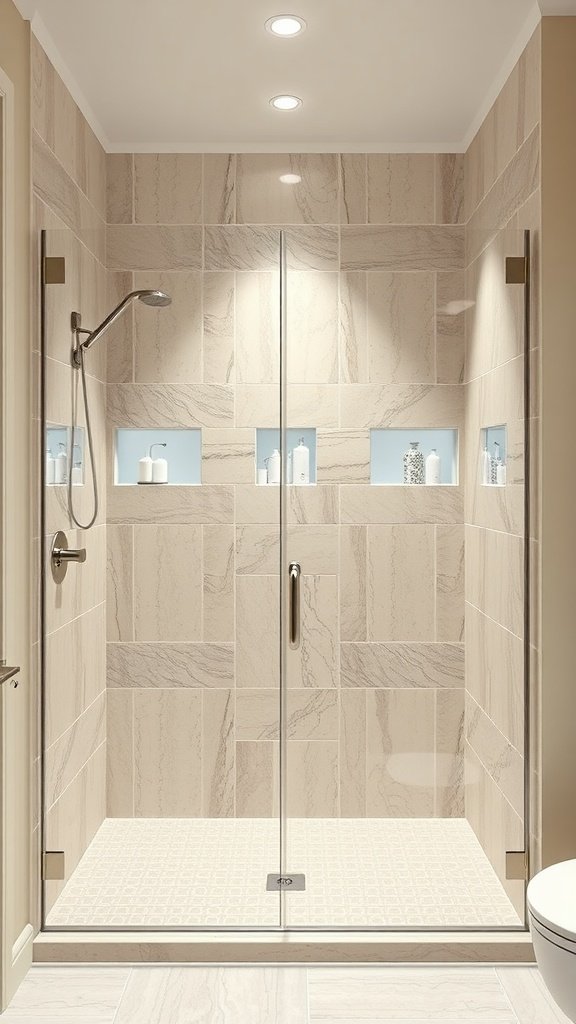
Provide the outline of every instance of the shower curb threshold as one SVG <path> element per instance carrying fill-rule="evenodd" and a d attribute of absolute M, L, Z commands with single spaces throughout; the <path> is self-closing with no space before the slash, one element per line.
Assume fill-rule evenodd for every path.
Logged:
<path fill-rule="evenodd" d="M 35 964 L 113 963 L 200 963 L 204 964 L 239 963 L 253 964 L 302 963 L 466 963 L 535 963 L 530 934 L 526 932 L 383 932 L 292 932 L 282 933 L 245 932 L 236 934 L 207 932 L 186 933 L 162 932 L 48 932 L 40 933 L 34 941 L 33 958 Z"/>

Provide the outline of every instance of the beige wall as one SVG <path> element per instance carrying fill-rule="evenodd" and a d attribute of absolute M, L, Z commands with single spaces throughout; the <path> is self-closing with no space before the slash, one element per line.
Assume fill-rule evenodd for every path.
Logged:
<path fill-rule="evenodd" d="M 523 914 L 523 883 L 505 881 L 505 852 L 524 847 L 524 495 L 524 354 L 523 287 L 505 284 L 505 258 L 524 253 L 523 229 L 531 228 L 533 252 L 532 268 L 533 310 L 531 364 L 534 368 L 531 436 L 534 441 L 532 538 L 532 559 L 537 565 L 539 485 L 537 463 L 538 418 L 540 190 L 540 30 L 536 31 L 466 154 L 466 298 L 469 306 L 466 318 L 466 507 L 466 814 L 519 913 Z M 481 485 L 481 431 L 485 426 L 507 424 L 507 486 L 501 489 Z M 534 841 L 539 837 L 538 814 L 533 815 Z M 536 670 L 538 634 L 533 631 L 534 665 Z M 537 579 L 532 600 L 538 608 Z M 538 774 L 530 782 L 537 793 Z M 538 688 L 537 671 L 531 684 Z M 532 846 L 537 861 L 537 841 Z"/>
<path fill-rule="evenodd" d="M 573 195 L 576 176 L 576 142 L 574 132 L 576 113 L 576 18 L 545 18 L 542 25 L 542 228 L 542 484 L 541 527 L 542 557 L 542 692 L 541 696 L 542 858 L 545 865 L 576 856 L 576 765 L 573 724 L 576 716 L 576 689 L 574 685 L 573 652 L 574 623 L 576 619 L 576 582 L 573 549 L 574 513 L 574 476 L 563 468 L 561 449 L 572 445 L 573 423 L 573 383 L 575 378 L 576 266 L 574 243 L 576 236 L 576 206 Z"/>
<path fill-rule="evenodd" d="M 65 487 L 46 487 L 46 540 L 48 553 L 53 533 L 64 529 L 71 547 L 87 547 L 86 564 L 71 566 L 62 585 L 54 584 L 47 563 L 45 663 L 46 667 L 45 772 L 46 848 L 66 851 L 66 874 L 68 878 L 105 816 L 106 753 L 105 748 L 106 695 L 105 690 L 105 408 L 106 396 L 104 352 L 95 350 L 87 361 L 88 385 L 100 489 L 100 512 L 95 527 L 86 533 L 75 528 L 69 517 Z M 53 425 L 71 424 L 73 387 L 80 405 L 79 423 L 84 425 L 79 376 L 70 369 L 70 313 L 80 310 L 85 327 L 95 326 L 107 313 L 107 278 L 105 266 L 105 212 L 106 192 L 104 151 L 34 37 L 32 41 L 32 160 L 34 213 L 34 260 L 38 259 L 40 229 L 48 229 L 47 254 L 66 258 L 66 283 L 47 285 L 46 421 Z M 84 487 L 74 489 L 76 513 L 82 522 L 89 520 L 92 503 L 90 478 L 87 472 Z M 45 886 L 48 910 L 63 885 L 52 881 Z M 39 349 L 40 341 L 37 319 L 34 348 Z M 41 453 L 42 436 L 38 428 L 35 441 Z"/>
<path fill-rule="evenodd" d="M 172 307 L 155 312 L 137 304 L 108 342 L 108 583 L 109 815 L 258 816 L 274 814 L 278 728 L 278 494 L 254 484 L 254 428 L 278 424 L 278 224 L 288 227 L 288 421 L 318 430 L 318 486 L 290 491 L 289 555 L 303 567 L 303 650 L 288 654 L 289 697 L 288 812 L 296 816 L 449 816 L 462 814 L 463 626 L 463 488 L 432 488 L 409 497 L 402 487 L 370 487 L 370 427 L 461 427 L 463 423 L 463 317 L 445 311 L 463 296 L 462 157 L 426 155 L 119 155 L 108 157 L 108 263 L 114 297 L 133 287 L 162 287 L 175 297 Z M 116 427 L 200 426 L 203 436 L 203 488 L 145 488 L 112 485 L 112 434 Z M 295 188 L 278 182 L 287 169 L 303 177 Z M 394 776 L 390 754 L 407 769 Z"/>
<path fill-rule="evenodd" d="M 0 67 L 12 83 L 14 91 L 14 148 L 4 154 L 13 167 L 15 186 L 14 224 L 15 236 L 7 240 L 14 288 L 10 298 L 15 318 L 13 328 L 3 340 L 6 377 L 6 407 L 3 413 L 6 430 L 6 462 L 3 468 L 8 499 L 3 514 L 5 533 L 4 561 L 6 606 L 3 611 L 6 632 L 2 654 L 8 663 L 21 666 L 20 686 L 15 690 L 7 686 L 3 695 L 3 757 L 6 773 L 3 784 L 2 921 L 2 957 L 0 1001 L 3 1008 L 12 995 L 31 958 L 31 930 L 32 913 L 30 893 L 30 711 L 37 694 L 31 643 L 30 553 L 31 549 L 29 451 L 30 424 L 29 301 L 30 168 L 29 163 L 29 26 L 21 19 L 11 0 L 0 0 Z M 13 963 L 19 943 L 23 943 L 20 957 Z"/>

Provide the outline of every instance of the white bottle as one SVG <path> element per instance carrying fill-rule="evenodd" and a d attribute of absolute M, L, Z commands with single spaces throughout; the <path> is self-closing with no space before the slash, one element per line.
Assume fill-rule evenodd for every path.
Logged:
<path fill-rule="evenodd" d="M 53 456 L 50 448 L 46 448 L 46 485 L 53 485 L 55 482 L 55 460 Z"/>
<path fill-rule="evenodd" d="M 155 443 L 150 446 L 150 455 L 153 460 L 152 463 L 152 482 L 156 484 L 167 483 L 168 481 L 168 464 L 166 459 L 162 457 L 156 458 L 152 457 L 152 451 L 154 447 L 159 446 L 166 448 L 166 443 Z"/>
<path fill-rule="evenodd" d="M 266 468 L 258 468 L 257 481 L 259 485 L 267 485 L 268 481 L 268 472 Z"/>
<path fill-rule="evenodd" d="M 289 451 L 287 459 L 287 484 L 291 485 L 293 482 L 293 451 Z"/>
<path fill-rule="evenodd" d="M 278 449 L 274 449 L 271 455 L 267 461 L 268 477 L 268 484 L 280 484 L 281 470 L 281 457 Z"/>
<path fill-rule="evenodd" d="M 425 481 L 426 485 L 439 485 L 441 482 L 441 461 L 436 449 L 432 449 L 425 462 Z"/>
<path fill-rule="evenodd" d="M 64 484 L 67 482 L 68 474 L 68 458 L 66 450 L 66 445 L 61 441 L 58 446 L 62 449 L 56 457 L 55 462 L 55 478 L 54 482 L 57 484 Z"/>
<path fill-rule="evenodd" d="M 494 442 L 494 452 L 490 460 L 490 484 L 494 486 L 497 482 L 497 467 L 500 460 L 500 447 L 499 442 Z"/>
<path fill-rule="evenodd" d="M 491 482 L 491 458 L 487 447 L 485 445 L 482 455 L 482 461 L 481 465 L 482 473 L 482 485 L 489 485 Z"/>
<path fill-rule="evenodd" d="M 496 481 L 498 485 L 506 485 L 506 466 L 500 459 L 497 465 L 497 479 Z"/>
<path fill-rule="evenodd" d="M 148 455 L 140 459 L 138 465 L 138 483 L 143 484 L 152 483 L 152 467 L 153 461 L 151 457 Z"/>
<path fill-rule="evenodd" d="M 308 447 L 304 444 L 304 438 L 299 438 L 299 444 L 293 450 L 293 482 L 298 485 L 309 484 L 310 480 L 310 471 L 309 469 L 310 455 Z"/>

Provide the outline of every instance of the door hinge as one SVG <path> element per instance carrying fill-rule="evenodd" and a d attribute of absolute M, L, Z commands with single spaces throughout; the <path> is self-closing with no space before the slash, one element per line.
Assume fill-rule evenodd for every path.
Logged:
<path fill-rule="evenodd" d="M 42 856 L 42 880 L 65 880 L 65 855 L 64 851 L 45 851 Z"/>
<path fill-rule="evenodd" d="M 43 270 L 44 284 L 65 284 L 65 257 L 50 257 L 46 256 L 44 259 L 44 266 Z"/>
<path fill-rule="evenodd" d="M 522 880 L 527 881 L 529 876 L 528 871 L 528 855 L 526 851 L 506 851 L 506 880 Z"/>
<path fill-rule="evenodd" d="M 526 284 L 528 279 L 527 268 L 527 261 L 525 256 L 517 257 L 506 257 L 506 284 Z"/>

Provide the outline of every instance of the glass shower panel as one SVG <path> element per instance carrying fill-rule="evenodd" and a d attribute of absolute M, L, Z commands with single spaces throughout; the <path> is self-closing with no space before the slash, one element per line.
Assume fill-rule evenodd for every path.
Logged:
<path fill-rule="evenodd" d="M 274 929 L 280 927 L 280 888 L 266 889 L 269 873 L 277 883 L 280 871 L 280 485 L 258 478 L 257 432 L 280 436 L 278 248 L 272 246 L 266 270 L 246 271 L 242 252 L 236 268 L 212 271 L 107 274 L 98 255 L 67 229 L 43 232 L 42 334 L 44 451 L 43 464 L 43 850 L 45 854 L 44 919 L 47 929 Z M 173 298 L 169 309 L 154 309 L 135 301 L 84 357 L 98 491 L 98 513 L 91 529 L 77 529 L 70 517 L 67 481 L 70 474 L 75 516 L 88 523 L 94 510 L 93 479 L 80 371 L 71 367 L 71 313 L 81 313 L 81 327 L 92 331 L 129 290 L 160 287 Z M 167 459 L 167 484 L 143 483 L 152 443 L 152 459 Z M 56 532 L 63 531 L 57 547 L 79 551 L 80 561 L 50 558 Z M 175 385 L 173 367 L 191 367 Z M 272 481 L 272 450 L 263 465 Z"/>
<path fill-rule="evenodd" d="M 524 255 L 524 234 L 503 230 L 488 244 L 481 239 L 467 270 L 460 256 L 440 261 L 432 249 L 409 258 L 393 251 L 377 254 L 368 228 L 363 251 L 360 230 L 348 252 L 342 239 L 342 270 L 311 267 L 287 270 L 285 286 L 286 339 L 283 432 L 286 480 L 283 567 L 285 603 L 284 685 L 285 717 L 284 923 L 289 927 L 331 929 L 518 928 L 524 925 L 524 881 L 505 877 L 514 870 L 507 853 L 525 850 L 525 671 L 527 596 L 525 509 L 526 428 L 524 286 L 506 283 L 506 257 Z M 489 451 L 489 480 L 482 476 L 485 437 L 501 441 Z"/>

